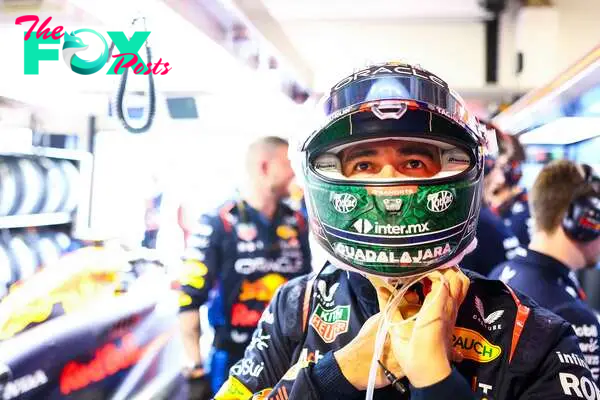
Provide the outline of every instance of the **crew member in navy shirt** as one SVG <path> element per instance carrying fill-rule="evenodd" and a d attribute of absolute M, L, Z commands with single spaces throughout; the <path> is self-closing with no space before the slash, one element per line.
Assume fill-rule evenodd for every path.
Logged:
<path fill-rule="evenodd" d="M 547 165 L 538 176 L 532 188 L 530 201 L 535 229 L 528 250 L 519 249 L 517 257 L 496 267 L 489 277 L 499 279 L 531 297 L 541 305 L 551 310 L 571 323 L 579 339 L 579 346 L 596 382 L 600 374 L 600 348 L 598 344 L 598 334 L 600 330 L 598 315 L 585 301 L 586 297 L 577 280 L 575 272 L 587 267 L 593 267 L 600 259 L 600 181 L 588 166 L 577 165 L 567 160 L 561 160 Z"/>
<path fill-rule="evenodd" d="M 490 206 L 493 193 L 503 186 L 505 181 L 503 172 L 499 164 L 495 159 L 488 157 L 486 161 L 483 193 L 484 197 L 479 217 L 477 228 L 477 234 L 478 243 L 476 249 L 471 253 L 466 255 L 461 263 L 461 267 L 475 271 L 483 275 L 487 275 L 495 265 L 510 259 L 514 257 L 516 249 L 520 246 L 517 238 Z"/>

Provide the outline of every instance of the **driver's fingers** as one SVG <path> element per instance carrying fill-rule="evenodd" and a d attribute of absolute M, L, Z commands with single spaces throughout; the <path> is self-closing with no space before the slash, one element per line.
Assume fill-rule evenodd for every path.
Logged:
<path fill-rule="evenodd" d="M 449 268 L 442 271 L 440 271 L 440 275 L 448 282 L 449 292 L 449 296 L 454 299 L 459 299 L 462 295 L 462 289 L 463 281 L 459 277 L 463 274 L 457 269 L 453 268 Z"/>
<path fill-rule="evenodd" d="M 439 277 L 433 277 L 431 278 L 432 283 L 431 292 L 426 296 L 421 310 L 430 316 L 426 319 L 428 320 L 436 319 L 442 317 L 446 314 L 447 303 L 450 295 L 448 283 L 444 280 L 439 279 Z"/>
<path fill-rule="evenodd" d="M 385 308 L 391 296 L 391 291 L 387 288 L 383 286 L 380 286 L 376 288 L 376 289 L 379 306 L 379 308 L 382 312 Z"/>
<path fill-rule="evenodd" d="M 463 354 L 459 351 L 450 346 L 450 352 L 449 357 L 452 362 L 461 362 L 465 359 L 464 358 Z"/>

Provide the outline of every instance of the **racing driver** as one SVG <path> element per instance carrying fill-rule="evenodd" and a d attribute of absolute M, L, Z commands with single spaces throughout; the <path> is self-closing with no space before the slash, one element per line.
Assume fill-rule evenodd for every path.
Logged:
<path fill-rule="evenodd" d="M 317 273 L 294 279 L 280 288 L 263 315 L 242 360 L 233 367 L 215 399 L 418 399 L 599 399 L 600 394 L 583 360 L 574 332 L 568 323 L 497 280 L 489 280 L 458 267 L 461 257 L 476 245 L 475 232 L 480 206 L 485 152 L 493 150 L 493 133 L 483 128 L 443 80 L 420 67 L 399 63 L 377 64 L 348 76 L 334 86 L 323 104 L 327 119 L 301 143 L 296 162 L 301 162 L 311 227 L 320 245 L 327 251 L 330 263 Z"/>

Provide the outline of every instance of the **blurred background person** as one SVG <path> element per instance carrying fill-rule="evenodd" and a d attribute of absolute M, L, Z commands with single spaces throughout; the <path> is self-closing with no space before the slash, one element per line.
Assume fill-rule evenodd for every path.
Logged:
<path fill-rule="evenodd" d="M 495 198 L 495 194 L 505 183 L 505 179 L 503 171 L 500 167 L 496 159 L 487 156 L 484 173 L 483 198 L 478 222 L 476 235 L 478 240 L 477 246 L 474 251 L 464 257 L 460 265 L 462 267 L 475 271 L 484 275 L 488 274 L 494 266 L 513 257 L 515 251 L 519 246 L 519 242 L 517 238 L 507 226 L 505 226 L 504 221 L 495 213 L 491 207 L 492 200 Z"/>
<path fill-rule="evenodd" d="M 306 220 L 308 217 L 306 205 L 304 195 L 305 197 L 304 191 L 300 183 L 295 179 L 290 183 L 289 192 L 289 196 L 285 203 L 291 208 L 296 211 L 300 211 Z"/>
<path fill-rule="evenodd" d="M 528 295 L 541 304 L 564 318 L 572 324 L 580 341 L 580 348 L 595 379 L 598 380 L 600 373 L 600 348 L 598 344 L 599 320 L 600 316 L 586 303 L 586 296 L 575 275 L 576 271 L 595 266 L 600 259 L 600 179 L 589 166 L 576 164 L 566 160 L 559 160 L 546 165 L 536 179 L 530 193 L 530 202 L 534 224 L 534 230 L 528 250 L 520 249 L 515 258 L 498 266 L 491 272 L 490 277 L 501 280 Z"/>
<path fill-rule="evenodd" d="M 156 249 L 158 233 L 160 228 L 160 214 L 163 197 L 163 191 L 160 185 L 160 180 L 157 174 L 153 174 L 151 180 L 151 186 L 149 195 L 146 201 L 146 206 L 144 219 L 145 227 L 144 237 L 142 242 L 142 246 L 147 248 Z"/>
<path fill-rule="evenodd" d="M 246 153 L 246 167 L 247 179 L 238 197 L 228 201 L 213 212 L 202 215 L 198 223 L 191 226 L 185 255 L 184 267 L 180 281 L 181 286 L 180 303 L 181 308 L 180 321 L 187 355 L 191 360 L 187 376 L 206 379 L 206 373 L 210 378 L 210 386 L 215 393 L 225 380 L 232 365 L 242 357 L 265 308 L 280 285 L 292 278 L 311 272 L 311 256 L 308 244 L 308 231 L 305 217 L 298 211 L 293 211 L 281 201 L 289 196 L 289 186 L 294 176 L 287 154 L 288 142 L 280 137 L 264 137 L 251 144 Z M 201 333 L 199 307 L 209 300 L 208 320 L 216 332 L 209 361 L 202 360 L 199 343 Z M 263 318 L 273 318 L 267 314 Z"/>
<path fill-rule="evenodd" d="M 499 143 L 502 155 L 498 159 L 499 168 L 503 171 L 504 177 L 504 184 L 490 194 L 492 210 L 503 219 L 505 224 L 514 234 L 518 239 L 521 246 L 525 247 L 529 244 L 531 232 L 531 218 L 529 210 L 527 190 L 519 184 L 523 174 L 522 169 L 522 163 L 526 161 L 525 151 L 519 140 L 516 136 L 508 135 L 498 132 Z"/>

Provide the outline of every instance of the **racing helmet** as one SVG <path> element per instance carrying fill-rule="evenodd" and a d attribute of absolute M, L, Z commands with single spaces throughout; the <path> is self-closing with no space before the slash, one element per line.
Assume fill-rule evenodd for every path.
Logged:
<path fill-rule="evenodd" d="M 317 242 L 329 255 L 329 261 L 337 267 L 385 277 L 404 278 L 430 271 L 454 259 L 473 242 L 481 203 L 485 153 L 495 151 L 495 135 L 468 112 L 461 98 L 439 77 L 416 65 L 394 62 L 373 65 L 349 75 L 333 86 L 318 108 L 321 121 L 313 132 L 299 142 L 293 160 L 297 169 L 302 171 L 310 226 Z M 352 173 L 354 166 L 345 160 L 360 160 L 361 149 L 378 145 L 390 145 L 401 154 L 408 154 L 404 172 L 385 177 L 368 176 Z M 419 166 L 425 156 L 432 165 L 427 174 L 411 174 L 412 167 Z"/>

